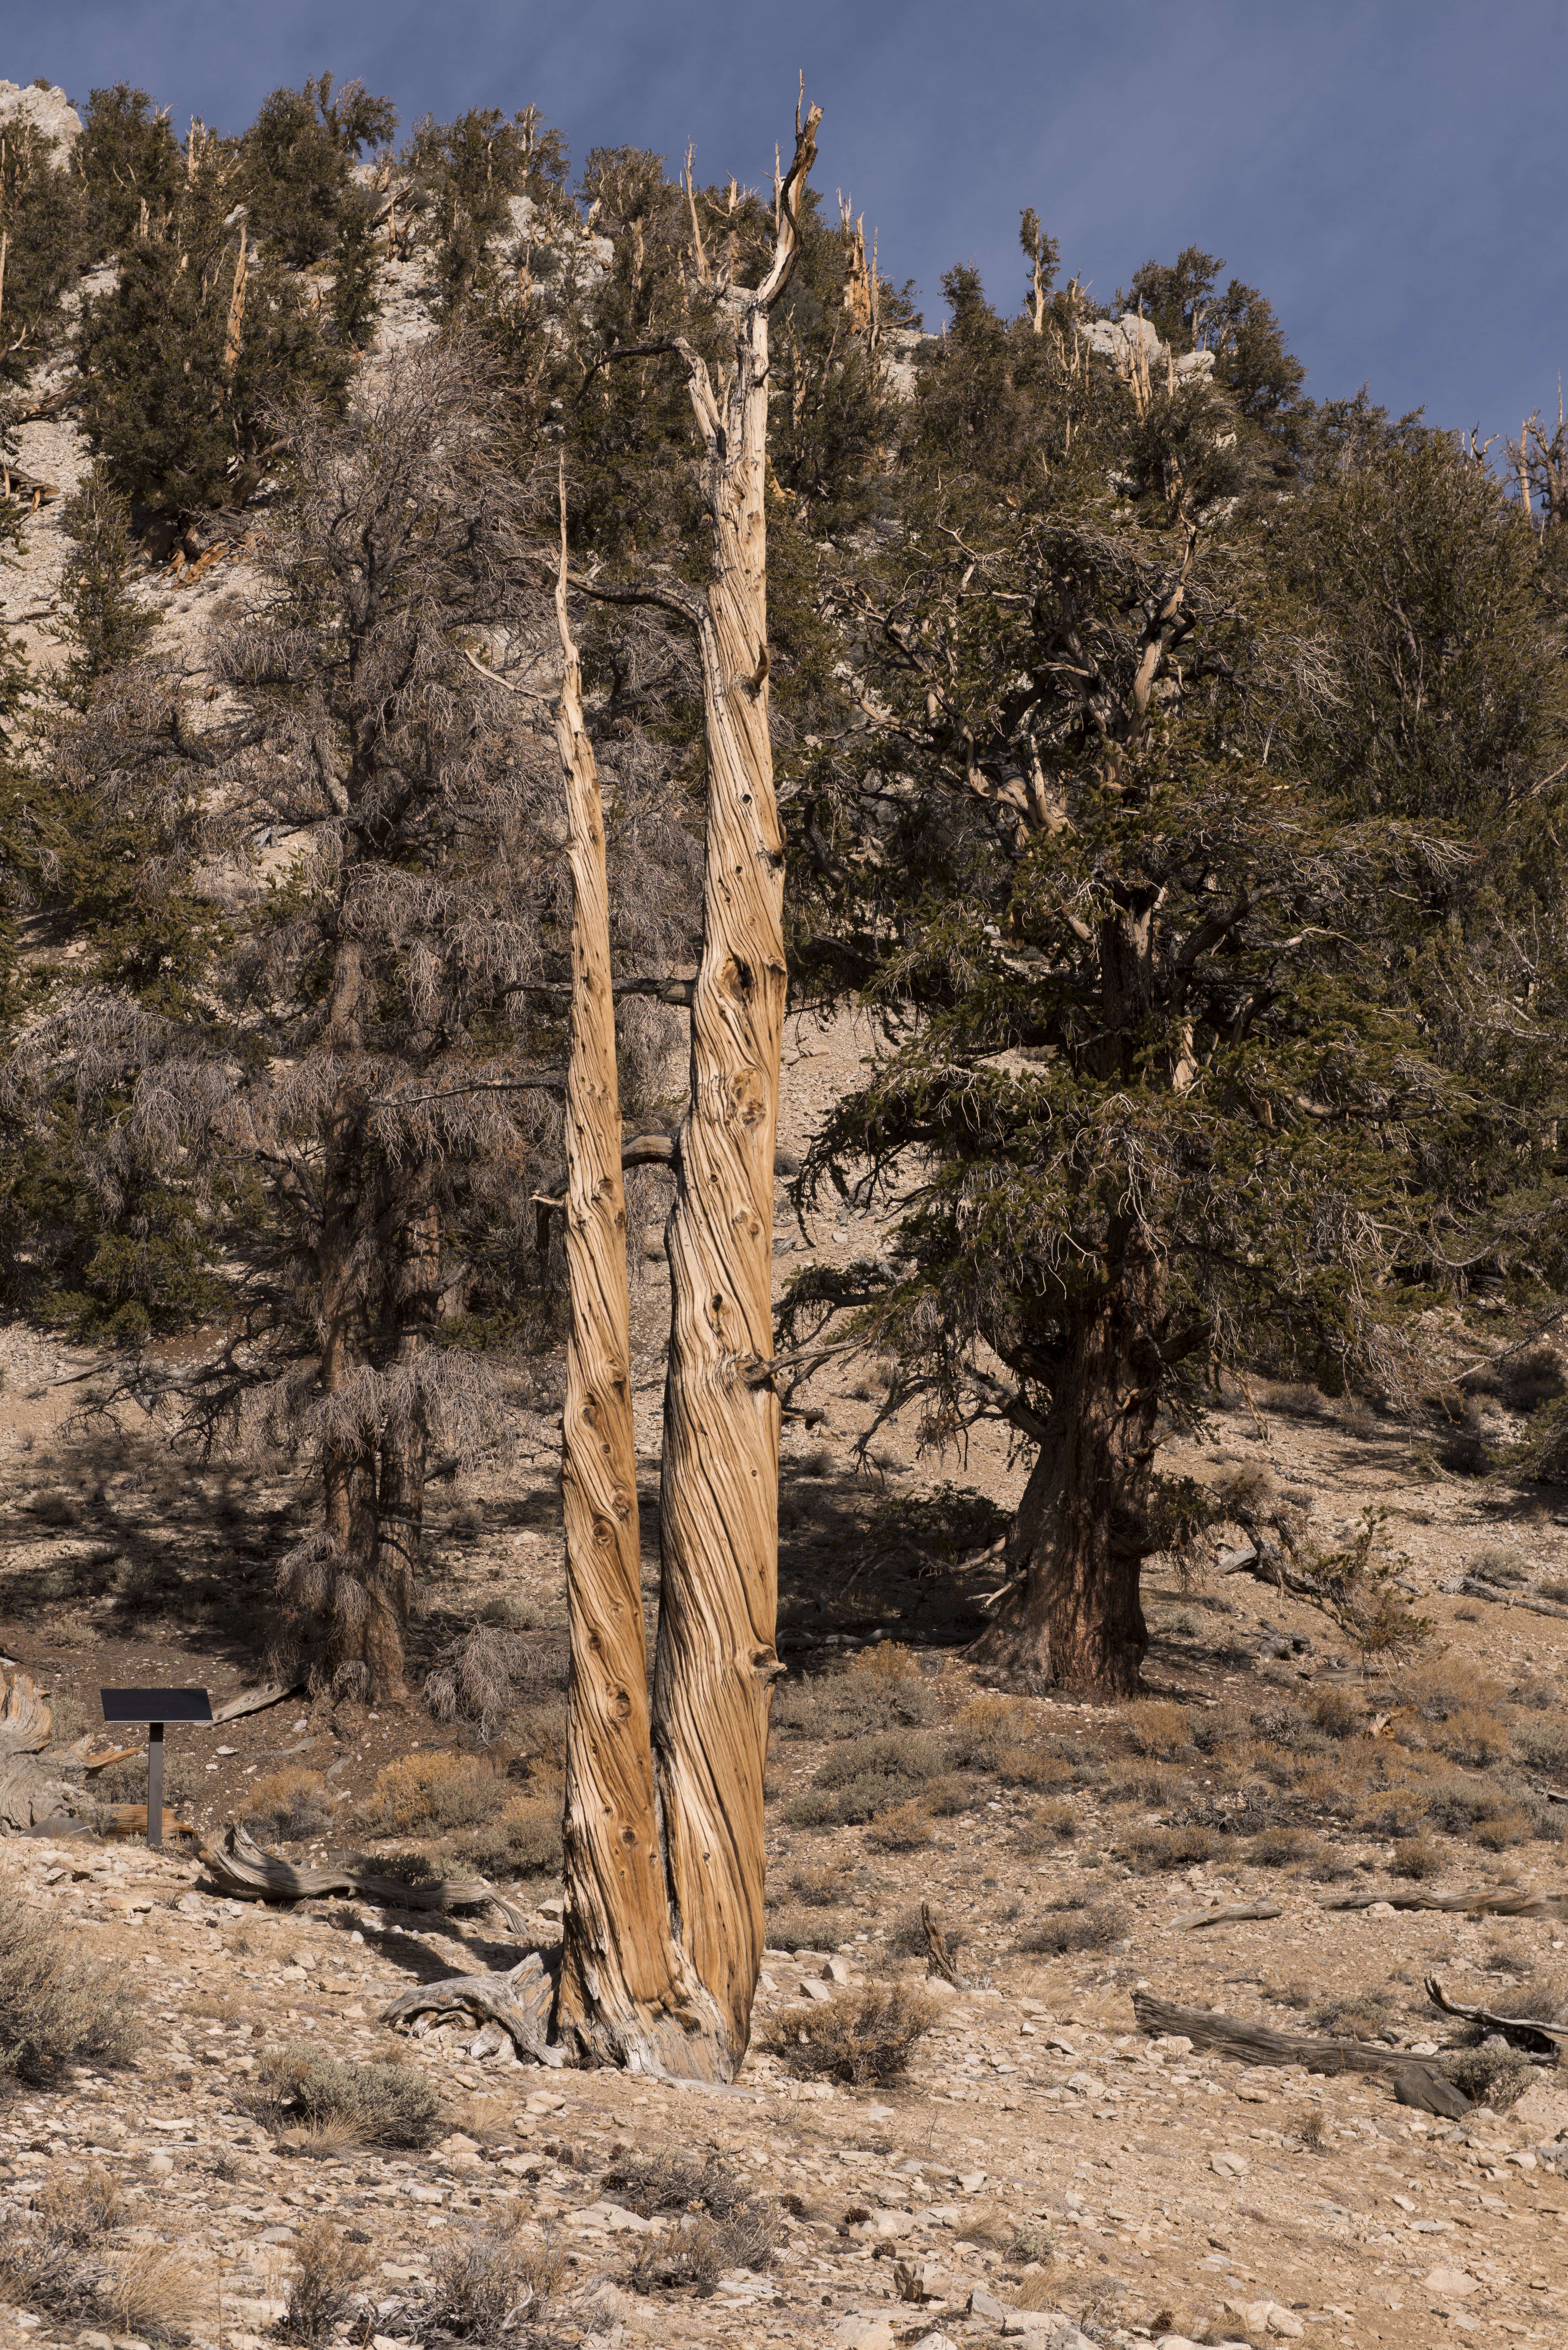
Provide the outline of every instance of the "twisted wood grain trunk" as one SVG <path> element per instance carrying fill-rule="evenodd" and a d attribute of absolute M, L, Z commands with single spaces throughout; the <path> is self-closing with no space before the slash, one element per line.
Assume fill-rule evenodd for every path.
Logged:
<path fill-rule="evenodd" d="M 568 806 L 568 853 L 574 889 L 571 1024 L 566 1122 L 566 1244 L 571 1307 L 563 1427 L 563 1482 L 571 1659 L 566 1763 L 564 1949 L 555 2031 L 581 2061 L 728 2078 L 727 2035 L 673 1932 L 652 1770 L 631 1393 L 625 1214 L 602 804 L 596 762 L 583 723 L 578 659 L 566 616 L 564 564 L 556 600 L 565 667 L 556 725 Z"/>
<path fill-rule="evenodd" d="M 701 485 L 713 536 L 711 567 L 699 630 L 704 692 L 707 795 L 702 947 L 692 1000 L 689 1109 L 680 1137 L 676 1196 L 667 1232 L 673 1303 L 661 1486 L 661 1595 L 654 1702 L 654 1743 L 671 1895 L 681 1945 L 722 2015 L 730 2067 L 744 2054 L 763 1937 L 763 1771 L 775 1658 L 779 1402 L 769 1379 L 774 1169 L 785 972 L 782 922 L 784 867 L 769 734 L 765 489 L 769 314 L 794 263 L 798 193 L 813 161 L 819 109 L 799 126 L 792 168 L 778 192 L 774 254 L 756 290 L 723 289 L 735 320 L 732 364 L 716 390 L 703 360 L 684 350 L 691 398 L 705 449 Z"/>

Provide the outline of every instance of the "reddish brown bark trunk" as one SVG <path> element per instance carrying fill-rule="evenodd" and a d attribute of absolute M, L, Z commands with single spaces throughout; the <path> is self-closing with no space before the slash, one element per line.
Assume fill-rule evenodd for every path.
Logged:
<path fill-rule="evenodd" d="M 1127 1276 L 1112 1299 L 1084 1315 L 1075 1334 L 1071 1356 L 1011 1537 L 1008 1555 L 1022 1577 L 996 1622 L 975 1646 L 978 1659 L 1018 1676 L 1101 1700 L 1136 1695 L 1148 1638 L 1140 1599 L 1141 1563 L 1151 1548 L 1148 1509 L 1160 1370 L 1150 1321 L 1160 1283 L 1153 1267 Z"/>

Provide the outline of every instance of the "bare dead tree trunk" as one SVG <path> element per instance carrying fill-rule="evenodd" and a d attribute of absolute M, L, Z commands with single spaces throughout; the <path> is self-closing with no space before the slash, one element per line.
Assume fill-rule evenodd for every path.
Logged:
<path fill-rule="evenodd" d="M 673 1325 L 665 1405 L 661 1506 L 661 1596 L 654 1705 L 654 1748 L 675 1917 L 683 1948 L 722 2015 L 730 2069 L 744 2054 L 763 1939 L 763 1767 L 776 1661 L 778 1399 L 769 1380 L 774 1170 L 785 972 L 782 923 L 784 859 L 774 785 L 769 727 L 765 493 L 769 311 L 786 284 L 797 248 L 796 201 L 815 156 L 818 108 L 798 121 L 794 159 L 776 196 L 775 242 L 768 270 L 756 289 L 725 291 L 734 319 L 733 363 L 716 392 L 703 360 L 683 349 L 691 396 L 705 452 L 701 482 L 713 534 L 711 566 L 700 627 L 708 773 L 702 949 L 692 997 L 690 1106 L 680 1138 L 676 1195 L 668 1227 Z"/>
<path fill-rule="evenodd" d="M 565 665 L 556 726 L 568 806 L 568 853 L 573 882 L 572 994 L 566 1127 L 566 1242 L 571 1310 L 563 1426 L 563 1482 L 571 1660 L 566 1760 L 564 1950 L 555 2027 L 582 2060 L 707 2077 L 728 2077 L 727 2044 L 717 2009 L 694 1975 L 673 1931 L 653 1779 L 630 1377 L 629 1305 L 606 858 L 599 776 L 582 716 L 579 661 L 567 619 L 564 540 L 556 605 Z"/>

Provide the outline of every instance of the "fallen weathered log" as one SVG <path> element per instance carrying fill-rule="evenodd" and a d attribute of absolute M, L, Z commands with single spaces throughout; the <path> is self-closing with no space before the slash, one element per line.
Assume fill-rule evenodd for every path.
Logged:
<path fill-rule="evenodd" d="M 1463 1575 L 1445 1583 L 1442 1587 L 1445 1594 L 1462 1594 L 1509 1607 L 1517 1607 L 1538 1615 L 1560 1618 L 1568 1617 L 1568 1607 L 1506 1589 L 1498 1588 L 1478 1577 Z"/>
<path fill-rule="evenodd" d="M 100 1836 L 115 1841 L 147 1836 L 149 1806 L 144 1803 L 92 1805 L 88 1823 Z M 166 1804 L 161 1807 L 161 1833 L 166 1841 L 194 1841 L 196 1832 L 192 1823 L 182 1818 Z"/>
<path fill-rule="evenodd" d="M 1427 1977 L 1423 1985 L 1429 2000 L 1443 2013 L 1512 2038 L 1517 2038 L 1549 2054 L 1568 2050 L 1568 2021 L 1559 2022 L 1526 2017 L 1508 2017 L 1481 2007 L 1464 2004 L 1449 1998 L 1437 1977 Z"/>
<path fill-rule="evenodd" d="M 382 2011 L 381 2021 L 392 2025 L 406 2025 L 421 2015 L 465 2012 L 497 2024 L 508 2033 L 519 2055 L 556 2069 L 565 2065 L 564 2050 L 548 2044 L 547 2034 L 554 1984 L 536 1950 L 530 1951 L 509 1971 L 493 1975 L 448 1978 L 412 1987 L 397 1997 Z"/>
<path fill-rule="evenodd" d="M 1132 2003 L 1138 2027 L 1152 2036 L 1186 2036 L 1193 2044 L 1253 2065 L 1302 2065 L 1307 2070 L 1332 2075 L 1352 2073 L 1380 2075 L 1391 2079 L 1398 2103 L 1454 2118 L 1469 2110 L 1469 2101 L 1428 2061 L 1414 2058 L 1401 2051 L 1363 2043 L 1289 2034 L 1212 2011 L 1182 2008 L 1135 1991 Z"/>
<path fill-rule="evenodd" d="M 52 1731 L 52 1713 L 32 1677 L 17 1667 L 5 1680 L 0 1700 L 0 1832 L 26 1832 L 70 1809 L 74 1790 L 43 1755 Z"/>
<path fill-rule="evenodd" d="M 1382 1902 L 1397 1909 L 1504 1917 L 1540 1918 L 1568 1918 L 1568 1893 L 1537 1895 L 1525 1888 L 1480 1888 L 1445 1894 L 1405 1888 L 1318 1897 L 1318 1908 L 1332 1911 L 1364 1910 Z"/>
<path fill-rule="evenodd" d="M 271 1684 L 243 1691 L 213 1710 L 211 1720 L 214 1727 L 265 1710 L 305 1693 L 305 1683 L 296 1682 L 288 1685 Z"/>
<path fill-rule="evenodd" d="M 52 1731 L 52 1713 L 31 1675 L 18 1668 L 5 1684 L 0 1705 L 0 1752 L 14 1754 L 38 1752 L 47 1745 Z"/>
<path fill-rule="evenodd" d="M 462 1909 L 493 1908 L 514 1930 L 523 1930 L 522 1916 L 480 1877 L 409 1882 L 363 1868 L 318 1868 L 300 1866 L 261 1848 L 241 1825 L 230 1825 L 220 1844 L 203 1840 L 198 1850 L 200 1859 L 222 1891 L 241 1898 L 289 1902 L 337 1894 L 355 1896 L 381 1907 L 446 1913 Z"/>
<path fill-rule="evenodd" d="M 1196 1929 L 1221 1923 L 1267 1919 L 1277 1918 L 1282 1914 L 1280 1905 L 1262 1899 L 1251 1903 L 1216 1906 L 1180 1914 L 1170 1921 L 1175 1929 Z"/>

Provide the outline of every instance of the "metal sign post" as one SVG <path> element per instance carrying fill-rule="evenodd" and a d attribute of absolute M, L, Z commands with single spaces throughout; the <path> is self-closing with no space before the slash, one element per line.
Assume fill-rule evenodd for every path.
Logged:
<path fill-rule="evenodd" d="M 105 1723 L 147 1724 L 149 1735 L 148 1759 L 147 1843 L 150 1848 L 161 1848 L 162 1842 L 162 1802 L 165 1724 L 170 1722 L 211 1725 L 212 1714 L 208 1692 L 203 1689 L 100 1690 Z"/>

